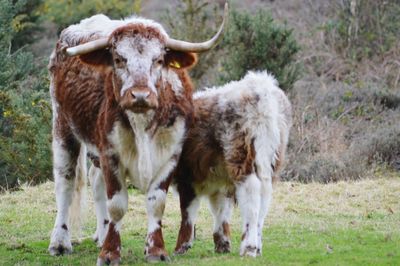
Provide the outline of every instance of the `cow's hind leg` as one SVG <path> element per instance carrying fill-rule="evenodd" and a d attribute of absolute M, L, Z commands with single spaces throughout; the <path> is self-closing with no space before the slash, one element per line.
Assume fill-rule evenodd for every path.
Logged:
<path fill-rule="evenodd" d="M 69 208 L 71 204 L 74 190 L 75 174 L 80 147 L 79 142 L 70 134 L 63 134 L 63 137 L 57 136 L 56 133 L 53 137 L 52 147 L 53 151 L 53 170 L 55 185 L 55 189 L 57 209 L 57 215 L 49 247 L 49 251 L 51 255 L 57 255 L 68 254 L 72 252 L 72 248 L 69 229 Z"/>
<path fill-rule="evenodd" d="M 240 256 L 248 256 L 255 257 L 257 256 L 258 236 L 258 227 L 260 204 L 261 181 L 255 174 L 251 174 L 246 176 L 243 181 L 236 184 L 236 195 L 242 218 L 243 222 L 242 232 L 243 230 L 242 241 L 240 247 Z"/>
<path fill-rule="evenodd" d="M 103 245 L 108 229 L 109 222 L 110 220 L 107 209 L 107 199 L 105 183 L 102 173 L 101 169 L 93 165 L 89 168 L 89 179 L 91 184 L 95 206 L 96 215 L 97 221 L 97 225 L 95 234 L 93 236 L 94 241 L 97 242 L 97 246 L 100 247 Z"/>
<path fill-rule="evenodd" d="M 214 220 L 214 225 L 213 236 L 215 247 L 215 252 L 220 253 L 225 253 L 230 252 L 231 243 L 230 238 L 230 232 L 229 223 L 232 211 L 233 205 L 233 199 L 226 196 L 226 193 L 219 192 L 214 194 L 209 197 L 210 208 L 212 212 Z"/>

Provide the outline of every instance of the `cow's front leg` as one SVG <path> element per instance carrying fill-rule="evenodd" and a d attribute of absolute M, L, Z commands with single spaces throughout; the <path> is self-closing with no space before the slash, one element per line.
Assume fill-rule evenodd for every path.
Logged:
<path fill-rule="evenodd" d="M 97 225 L 95 234 L 93 236 L 94 241 L 96 242 L 98 247 L 102 247 L 107 233 L 108 231 L 108 227 L 110 219 L 108 214 L 107 205 L 107 200 L 106 187 L 101 169 L 92 164 L 89 170 L 89 178 L 93 194 L 94 201 L 97 221 Z"/>
<path fill-rule="evenodd" d="M 112 265 L 119 265 L 120 261 L 121 244 L 120 231 L 123 217 L 127 210 L 128 204 L 128 195 L 124 180 L 120 175 L 118 167 L 119 161 L 117 155 L 113 155 L 102 158 L 101 164 L 105 182 L 106 183 L 107 199 L 107 207 L 110 219 L 108 231 L 98 258 L 97 265 L 111 264 Z"/>
<path fill-rule="evenodd" d="M 165 168 L 163 175 L 152 183 L 148 191 L 146 199 L 146 204 L 148 219 L 148 230 L 146 239 L 145 250 L 146 261 L 150 262 L 165 261 L 169 261 L 168 253 L 165 248 L 162 231 L 162 219 L 165 207 L 166 198 L 169 186 L 171 179 L 168 175 L 171 168 L 167 166 L 168 170 Z"/>

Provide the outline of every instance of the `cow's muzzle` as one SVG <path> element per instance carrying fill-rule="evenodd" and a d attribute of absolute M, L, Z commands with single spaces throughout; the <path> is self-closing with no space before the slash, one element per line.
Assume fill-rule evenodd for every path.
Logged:
<path fill-rule="evenodd" d="M 121 104 L 122 108 L 130 110 L 135 113 L 145 113 L 151 109 L 156 109 L 158 106 L 158 102 L 156 94 L 147 87 L 135 87 L 126 91 L 123 97 Z"/>

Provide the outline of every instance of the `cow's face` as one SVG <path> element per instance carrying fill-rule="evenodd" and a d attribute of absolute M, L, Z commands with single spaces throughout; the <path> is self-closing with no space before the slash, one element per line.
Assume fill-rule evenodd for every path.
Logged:
<path fill-rule="evenodd" d="M 117 29 L 110 37 L 110 47 L 106 50 L 96 52 L 96 63 L 105 64 L 113 68 L 113 76 L 114 96 L 124 110 L 128 110 L 137 113 L 146 113 L 148 110 L 155 109 L 160 105 L 159 98 L 160 91 L 163 87 L 162 73 L 169 68 L 184 68 L 192 66 L 195 61 L 195 56 L 190 53 L 172 51 L 165 48 L 165 38 L 156 28 L 150 27 L 146 27 L 141 24 L 133 24 Z M 85 55 L 80 58 L 87 62 L 93 61 L 92 55 Z"/>

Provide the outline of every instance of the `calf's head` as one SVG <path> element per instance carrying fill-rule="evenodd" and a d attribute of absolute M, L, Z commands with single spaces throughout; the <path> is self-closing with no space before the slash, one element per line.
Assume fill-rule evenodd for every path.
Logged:
<path fill-rule="evenodd" d="M 226 6 L 224 19 L 220 28 L 216 35 L 208 41 L 201 43 L 191 43 L 169 38 L 161 26 L 156 23 L 151 23 L 139 20 L 137 23 L 130 23 L 120 27 L 113 31 L 108 37 L 85 43 L 81 45 L 67 49 L 66 54 L 72 56 L 79 55 L 81 60 L 86 63 L 100 65 L 112 68 L 114 97 L 122 108 L 137 113 L 146 113 L 148 110 L 155 109 L 160 105 L 159 98 L 159 91 L 163 86 L 162 73 L 170 68 L 187 68 L 193 65 L 197 59 L 193 53 L 206 51 L 212 48 L 218 41 L 222 34 L 225 18 L 227 15 L 227 8 Z"/>

